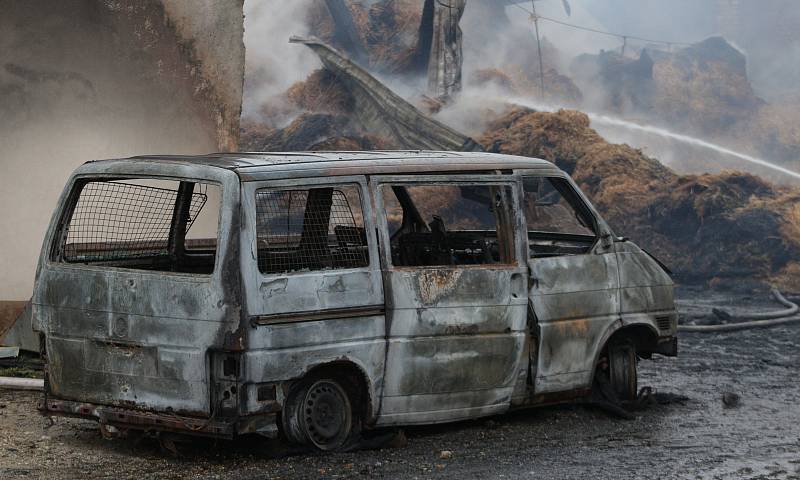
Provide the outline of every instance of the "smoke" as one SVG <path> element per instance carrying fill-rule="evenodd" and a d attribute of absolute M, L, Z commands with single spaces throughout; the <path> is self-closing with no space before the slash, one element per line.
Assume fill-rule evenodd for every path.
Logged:
<path fill-rule="evenodd" d="M 541 15 L 584 26 L 625 35 L 678 43 L 695 43 L 711 36 L 721 35 L 744 51 L 748 60 L 748 73 L 758 95 L 772 102 L 784 101 L 787 95 L 797 99 L 797 86 L 800 81 L 800 12 L 794 0 L 740 0 L 736 1 L 654 0 L 569 0 L 574 15 L 567 17 L 558 0 L 539 0 L 536 7 Z M 621 51 L 623 39 L 586 32 L 582 32 L 548 22 L 541 22 L 542 35 L 555 43 L 567 58 L 572 58 L 582 53 L 597 53 L 600 49 Z M 643 47 L 668 49 L 667 45 L 628 39 L 628 52 L 637 52 Z"/>
<path fill-rule="evenodd" d="M 315 69 L 321 66 L 319 59 L 311 50 L 300 45 L 289 43 L 289 38 L 293 35 L 309 36 L 309 12 L 314 4 L 314 0 L 293 0 L 289 2 L 278 0 L 253 0 L 245 2 L 245 30 L 244 39 L 247 53 L 243 111 L 243 118 L 276 124 L 287 123 L 291 116 L 284 114 L 296 112 L 265 112 L 261 110 L 262 105 L 280 103 L 280 97 L 293 83 L 303 80 Z"/>
<path fill-rule="evenodd" d="M 134 41 L 129 18 L 115 14 L 105 6 L 94 2 L 71 0 L 37 0 L 24 2 L 2 2 L 0 21 L 0 181 L 0 216 L 4 224 L 0 234 L 0 301 L 29 299 L 42 240 L 59 196 L 71 172 L 84 162 L 95 159 L 143 154 L 200 153 L 217 150 L 216 125 L 202 103 L 192 95 L 193 85 L 184 78 L 180 46 L 167 31 L 152 32 L 157 40 L 148 51 Z M 163 27 L 167 22 L 155 21 L 153 25 Z"/>
<path fill-rule="evenodd" d="M 734 2 L 714 2 L 643 0 L 570 0 L 571 16 L 558 0 L 536 0 L 537 13 L 543 17 L 539 22 L 546 87 L 544 98 L 539 93 L 539 58 L 529 2 L 504 7 L 487 0 L 470 1 L 463 20 L 466 87 L 458 102 L 441 111 L 437 118 L 472 135 L 479 134 L 488 117 L 502 110 L 502 104 L 531 102 L 610 114 L 620 121 L 635 120 L 631 125 L 650 123 L 647 129 L 628 127 L 596 118 L 595 127 L 611 141 L 628 143 L 647 152 L 682 173 L 712 172 L 727 168 L 741 168 L 779 182 L 791 181 L 791 177 L 752 161 L 763 155 L 783 166 L 796 165 L 797 140 L 789 126 L 797 116 L 778 117 L 762 108 L 749 89 L 749 79 L 757 95 L 782 104 L 800 101 L 800 11 L 785 0 L 766 3 L 749 0 Z M 685 63 L 661 63 L 651 80 L 647 80 L 647 60 L 622 66 L 623 45 L 626 62 L 634 62 L 645 49 L 654 62 L 663 62 L 687 44 L 721 34 L 747 58 L 748 78 L 737 77 L 735 61 L 731 61 L 733 77 L 724 71 L 690 72 L 686 79 L 678 69 L 687 67 Z M 579 101 L 567 98 L 552 84 L 550 68 L 570 77 L 583 95 Z M 694 55 L 728 55 L 719 42 L 708 44 Z M 497 79 L 494 83 L 474 82 L 476 77 L 491 67 L 499 70 L 483 76 Z M 717 83 L 715 88 L 691 78 L 695 73 Z M 695 136 L 704 130 L 710 138 L 691 141 L 681 133 Z M 595 30 L 587 31 L 553 22 L 547 18 Z M 680 134 L 663 136 L 663 126 Z M 601 62 L 611 67 L 601 76 Z M 596 31 L 627 35 L 626 39 Z"/>

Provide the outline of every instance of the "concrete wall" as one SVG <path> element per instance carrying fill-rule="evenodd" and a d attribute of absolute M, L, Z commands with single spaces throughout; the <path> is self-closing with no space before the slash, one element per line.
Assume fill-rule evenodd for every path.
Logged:
<path fill-rule="evenodd" d="M 0 189 L 0 311 L 16 312 L 17 304 L 2 303 L 30 297 L 41 240 L 60 191 L 72 170 L 86 160 L 153 153 L 199 153 L 236 149 L 244 70 L 243 0 L 127 0 L 109 1 L 87 0 L 0 0 Z"/>
<path fill-rule="evenodd" d="M 185 43 L 193 48 L 194 56 L 199 62 L 199 67 L 202 79 L 210 84 L 211 101 L 207 104 L 214 111 L 217 124 L 217 140 L 220 151 L 238 151 L 239 122 L 241 110 L 244 75 L 245 50 L 243 40 L 244 31 L 243 0 L 162 0 L 166 16 L 174 25 L 176 33 Z"/>

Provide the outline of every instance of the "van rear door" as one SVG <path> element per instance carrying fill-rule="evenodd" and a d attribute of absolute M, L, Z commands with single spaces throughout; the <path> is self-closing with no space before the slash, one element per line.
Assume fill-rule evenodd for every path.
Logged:
<path fill-rule="evenodd" d="M 62 212 L 56 214 L 42 258 L 33 301 L 36 328 L 46 335 L 47 371 L 47 396 L 88 403 L 206 416 L 211 410 L 208 351 L 221 346 L 225 331 L 238 326 L 238 277 L 226 268 L 226 259 L 237 254 L 230 235 L 238 192 L 236 175 L 226 172 L 210 179 L 134 177 L 125 174 L 74 178 Z"/>

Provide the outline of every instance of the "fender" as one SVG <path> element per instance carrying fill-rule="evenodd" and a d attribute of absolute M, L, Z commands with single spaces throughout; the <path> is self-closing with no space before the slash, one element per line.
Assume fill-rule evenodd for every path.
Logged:
<path fill-rule="evenodd" d="M 635 320 L 631 321 L 626 321 L 621 317 L 608 327 L 598 343 L 600 345 L 595 354 L 592 373 L 593 374 L 598 364 L 601 353 L 608 344 L 609 340 L 615 335 L 620 332 L 628 329 L 632 330 L 643 327 L 655 338 L 658 338 L 658 330 L 654 327 L 652 318 L 648 316 L 648 321 Z M 589 386 L 591 386 L 592 379 L 590 378 Z"/>
<path fill-rule="evenodd" d="M 377 393 L 375 384 L 370 379 L 363 364 L 358 359 L 347 356 L 343 356 L 334 359 L 319 362 L 309 366 L 303 375 L 290 381 L 285 383 L 290 384 L 307 377 L 316 372 L 322 370 L 329 370 L 333 372 L 340 371 L 343 366 L 357 371 L 366 388 L 366 409 L 364 421 L 368 425 L 374 425 L 380 410 L 380 395 Z"/>

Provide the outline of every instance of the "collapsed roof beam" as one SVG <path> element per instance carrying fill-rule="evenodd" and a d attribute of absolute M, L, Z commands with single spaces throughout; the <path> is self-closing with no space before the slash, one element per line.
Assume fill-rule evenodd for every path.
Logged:
<path fill-rule="evenodd" d="M 361 67 L 330 46 L 315 38 L 292 37 L 289 42 L 303 44 L 310 48 L 318 55 L 326 69 L 332 72 L 339 79 L 352 95 L 355 101 L 355 116 L 364 129 L 370 132 L 391 139 L 404 149 L 452 150 L 459 151 L 483 151 L 482 147 L 476 143 L 472 139 L 425 115 L 408 102 L 395 93 Z"/>

